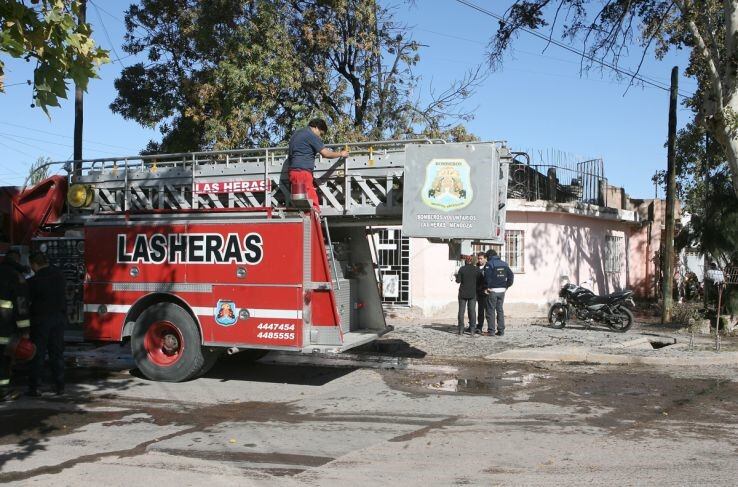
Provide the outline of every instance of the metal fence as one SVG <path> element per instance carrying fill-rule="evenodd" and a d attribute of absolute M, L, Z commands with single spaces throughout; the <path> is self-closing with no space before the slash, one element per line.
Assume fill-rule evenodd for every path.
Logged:
<path fill-rule="evenodd" d="M 556 164 L 536 163 L 530 163 L 527 154 L 517 153 L 510 167 L 508 190 L 508 198 L 514 198 L 525 199 L 530 201 L 541 200 L 564 203 L 571 202 L 581 202 L 605 206 L 607 202 L 607 180 L 604 175 L 604 164 L 602 159 L 594 159 L 580 162 L 570 163 L 560 162 Z"/>

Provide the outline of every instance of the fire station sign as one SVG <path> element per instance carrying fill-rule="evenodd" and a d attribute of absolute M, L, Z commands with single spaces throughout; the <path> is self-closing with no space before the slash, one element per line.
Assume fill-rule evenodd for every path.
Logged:
<path fill-rule="evenodd" d="M 498 240 L 500 236 L 500 217 L 505 214 L 500 212 L 500 203 L 504 203 L 505 196 L 500 183 L 501 177 L 506 177 L 507 171 L 501 171 L 498 148 L 492 143 L 479 144 L 422 144 L 406 146 L 406 158 L 403 195 L 403 234 L 407 236 L 446 239 Z"/>

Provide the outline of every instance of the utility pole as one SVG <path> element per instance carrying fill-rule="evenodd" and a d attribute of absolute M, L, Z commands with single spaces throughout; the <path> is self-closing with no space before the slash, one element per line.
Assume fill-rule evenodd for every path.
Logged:
<path fill-rule="evenodd" d="M 663 306 L 661 320 L 661 324 L 670 323 L 672 319 L 673 291 L 674 236 L 675 226 L 675 194 L 676 190 L 675 175 L 675 153 L 677 114 L 678 77 L 678 67 L 674 66 L 671 75 L 670 102 L 669 109 L 668 132 L 667 167 L 665 241 L 663 283 Z"/>
<path fill-rule="evenodd" d="M 73 160 L 75 161 L 73 165 L 74 174 L 81 174 L 81 168 L 82 150 L 83 120 L 83 89 L 75 82 L 75 111 L 74 134 L 74 147 Z M 80 0 L 79 8 L 78 25 L 86 23 L 86 8 L 87 0 Z"/>
<path fill-rule="evenodd" d="M 710 217 L 709 211 L 710 209 L 709 195 L 710 189 L 710 183 L 709 174 L 711 165 L 710 164 L 710 139 L 709 130 L 705 130 L 705 159 L 702 167 L 703 171 L 704 197 L 704 204 L 703 219 L 708 222 Z M 703 305 L 705 310 L 707 310 L 708 304 L 708 288 L 706 279 L 707 269 L 706 255 L 704 247 L 701 246 L 703 269 Z M 702 239 L 704 242 L 704 235 Z"/>

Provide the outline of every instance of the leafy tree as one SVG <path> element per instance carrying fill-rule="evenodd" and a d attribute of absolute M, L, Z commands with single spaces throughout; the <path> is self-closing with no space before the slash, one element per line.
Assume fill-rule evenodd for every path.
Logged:
<path fill-rule="evenodd" d="M 551 39 L 555 34 L 568 41 L 581 40 L 584 53 L 581 64 L 586 70 L 602 60 L 616 67 L 632 45 L 642 49 L 641 64 L 651 47 L 655 47 L 655 55 L 660 59 L 671 49 L 686 49 L 690 51 L 690 63 L 685 73 L 698 81 L 697 94 L 686 103 L 695 110 L 695 126 L 706 127 L 724 149 L 734 194 L 738 198 L 738 0 L 604 0 L 597 2 L 590 0 L 517 0 L 507 11 L 490 45 L 491 62 L 497 63 L 521 29 L 546 30 Z"/>
<path fill-rule="evenodd" d="M 411 39 L 406 28 L 395 21 L 392 12 L 369 0 L 253 0 L 249 2 L 233 0 L 144 0 L 127 10 L 125 50 L 132 54 L 146 53 L 149 61 L 125 68 L 116 83 L 118 95 L 111 106 L 112 110 L 149 127 L 158 126 L 163 136 L 161 143 L 150 142 L 147 151 L 182 151 L 213 148 L 218 149 L 278 144 L 314 116 L 324 116 L 331 126 L 330 137 L 334 140 L 359 140 L 401 136 L 428 128 L 438 131 L 447 130 L 451 121 L 467 118 L 458 103 L 469 96 L 481 77 L 475 70 L 424 105 L 412 97 L 419 83 L 412 70 L 418 61 L 419 45 Z"/>
<path fill-rule="evenodd" d="M 724 148 L 719 144 L 711 142 L 702 128 L 694 124 L 690 124 L 679 132 L 676 155 L 677 191 L 685 212 L 691 214 L 689 224 L 680 234 L 677 239 L 677 246 L 683 247 L 697 241 L 704 252 L 723 263 L 732 263 L 738 266 L 738 208 L 733 197 L 734 191 L 729 174 Z"/>
<path fill-rule="evenodd" d="M 28 175 L 25 186 L 32 186 L 42 181 L 48 177 L 49 166 L 41 167 L 51 162 L 52 162 L 51 158 L 45 157 L 40 157 L 30 166 Z"/>
<path fill-rule="evenodd" d="M 48 107 L 59 106 L 58 98 L 67 98 L 67 79 L 71 79 L 85 91 L 90 78 L 97 77 L 97 69 L 100 64 L 109 62 L 108 53 L 96 45 L 91 37 L 92 28 L 86 23 L 79 24 L 80 2 L 76 0 L 5 0 L 0 3 L 0 54 L 7 54 L 15 58 L 35 59 L 36 63 L 34 71 L 34 106 L 41 107 L 48 115 Z M 4 63 L 0 57 L 0 92 L 4 91 Z"/>

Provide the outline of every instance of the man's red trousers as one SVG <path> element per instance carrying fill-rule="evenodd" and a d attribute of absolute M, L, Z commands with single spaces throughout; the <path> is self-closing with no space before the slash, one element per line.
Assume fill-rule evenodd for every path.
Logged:
<path fill-rule="evenodd" d="M 312 172 L 304 170 L 295 170 L 293 169 L 288 172 L 290 184 L 294 187 L 297 183 L 301 183 L 304 185 L 307 197 L 311 200 L 314 208 L 319 211 L 320 209 L 320 204 L 317 192 L 314 183 Z"/>

